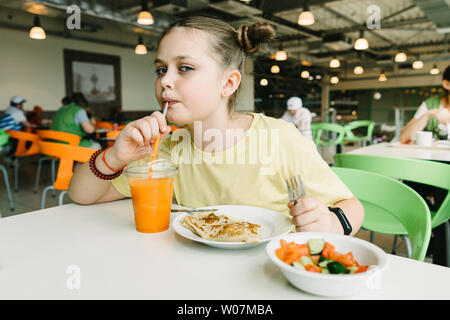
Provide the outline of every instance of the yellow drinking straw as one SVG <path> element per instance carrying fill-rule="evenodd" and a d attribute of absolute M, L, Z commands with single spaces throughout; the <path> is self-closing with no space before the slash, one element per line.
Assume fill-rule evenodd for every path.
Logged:
<path fill-rule="evenodd" d="M 161 135 L 159 135 L 156 139 L 152 154 L 151 158 L 151 162 L 154 162 L 152 161 L 156 160 L 156 156 L 158 151 L 160 140 Z M 166 102 L 164 107 L 163 114 L 164 119 L 166 116 L 168 105 L 169 102 Z M 151 171 L 151 166 L 150 168 L 150 173 Z"/>

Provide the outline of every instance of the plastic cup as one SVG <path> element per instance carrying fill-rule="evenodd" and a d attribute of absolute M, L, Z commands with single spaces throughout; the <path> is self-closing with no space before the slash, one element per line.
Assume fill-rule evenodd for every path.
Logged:
<path fill-rule="evenodd" d="M 164 231 L 169 229 L 171 208 L 173 193 L 173 180 L 178 171 L 175 165 L 166 159 L 158 159 L 146 165 L 130 167 L 125 170 L 128 180 L 131 192 L 136 227 L 137 231 L 144 233 L 155 233 Z"/>

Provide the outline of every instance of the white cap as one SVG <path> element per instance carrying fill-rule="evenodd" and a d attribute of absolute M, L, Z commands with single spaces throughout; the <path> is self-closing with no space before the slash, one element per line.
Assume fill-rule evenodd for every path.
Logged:
<path fill-rule="evenodd" d="M 19 96 L 15 96 L 11 98 L 10 103 L 13 104 L 20 104 L 26 102 L 27 100 Z"/>
<path fill-rule="evenodd" d="M 287 104 L 287 109 L 290 110 L 298 110 L 303 106 L 302 101 L 302 99 L 298 97 L 292 97 L 288 99 Z"/>

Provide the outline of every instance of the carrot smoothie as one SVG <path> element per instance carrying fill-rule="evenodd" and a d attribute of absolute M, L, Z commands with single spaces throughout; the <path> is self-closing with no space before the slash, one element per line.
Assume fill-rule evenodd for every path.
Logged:
<path fill-rule="evenodd" d="M 171 208 L 173 192 L 173 184 L 174 176 L 173 172 L 149 172 L 148 165 L 141 168 L 132 168 L 132 173 L 128 172 L 128 178 L 131 194 L 137 231 L 145 233 L 155 233 L 164 231 L 169 229 Z"/>

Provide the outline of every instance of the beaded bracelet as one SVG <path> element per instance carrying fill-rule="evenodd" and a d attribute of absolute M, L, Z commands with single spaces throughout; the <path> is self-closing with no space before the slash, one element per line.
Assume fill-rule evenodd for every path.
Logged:
<path fill-rule="evenodd" d="M 97 169 L 95 165 L 95 161 L 98 155 L 104 151 L 104 149 L 100 149 L 91 155 L 89 162 L 89 166 L 92 172 L 99 178 L 103 180 L 111 180 L 116 178 L 122 174 L 124 168 L 122 168 L 111 175 L 106 175 L 102 173 Z"/>

